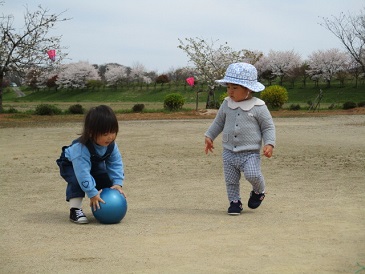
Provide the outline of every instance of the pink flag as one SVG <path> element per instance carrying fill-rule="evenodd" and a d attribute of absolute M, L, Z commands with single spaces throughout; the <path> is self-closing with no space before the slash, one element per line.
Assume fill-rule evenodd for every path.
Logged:
<path fill-rule="evenodd" d="M 54 50 L 48 50 L 47 53 L 49 57 L 52 61 L 55 61 L 56 51 Z"/>
<path fill-rule="evenodd" d="M 194 77 L 190 77 L 186 79 L 186 81 L 190 86 L 194 86 L 194 80 L 195 82 Z"/>

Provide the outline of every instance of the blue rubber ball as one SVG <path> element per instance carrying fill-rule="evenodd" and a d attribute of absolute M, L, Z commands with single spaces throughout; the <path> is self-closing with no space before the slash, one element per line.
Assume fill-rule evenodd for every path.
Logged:
<path fill-rule="evenodd" d="M 95 211 L 91 208 L 92 212 L 94 216 L 100 223 L 107 224 L 112 224 L 119 223 L 123 219 L 126 214 L 127 210 L 127 202 L 124 196 L 118 190 L 109 188 L 104 188 L 100 194 L 101 199 L 105 200 L 105 204 L 100 202 L 100 208 Z"/>

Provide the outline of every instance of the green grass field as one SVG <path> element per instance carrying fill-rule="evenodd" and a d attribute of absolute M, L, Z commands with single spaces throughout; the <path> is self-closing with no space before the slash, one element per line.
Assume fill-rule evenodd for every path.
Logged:
<path fill-rule="evenodd" d="M 58 105 L 61 109 L 65 109 L 69 106 L 76 103 L 86 107 L 96 102 L 101 103 L 115 104 L 118 110 L 126 109 L 131 109 L 134 104 L 142 103 L 146 106 L 145 111 L 155 111 L 162 110 L 164 98 L 167 94 L 174 93 L 181 93 L 185 99 L 184 109 L 195 109 L 196 97 L 196 90 L 207 90 L 207 87 L 199 86 L 192 88 L 183 84 L 172 84 L 156 85 L 153 84 L 149 85 L 132 85 L 120 87 L 116 89 L 105 87 L 98 90 L 61 90 L 47 89 L 36 91 L 23 87 L 21 89 L 27 96 L 19 98 L 11 88 L 5 88 L 3 95 L 3 106 L 5 110 L 8 108 L 15 108 L 21 110 L 31 109 L 38 104 L 46 103 Z M 288 102 L 283 106 L 286 108 L 293 104 L 298 104 L 303 108 L 308 107 L 310 102 L 314 102 L 319 94 L 321 88 L 323 92 L 323 96 L 321 102 L 321 108 L 328 108 L 331 104 L 337 108 L 341 108 L 344 103 L 350 101 L 357 103 L 365 102 L 365 83 L 360 84 L 356 89 L 349 81 L 345 87 L 341 87 L 338 83 L 334 82 L 331 87 L 327 87 L 323 84 L 315 87 L 313 83 L 308 83 L 304 88 L 300 82 L 293 87 L 284 85 L 287 89 L 289 97 Z M 199 92 L 199 108 L 205 108 L 205 103 L 207 99 L 207 92 Z M 217 100 L 225 91 L 225 87 L 221 87 L 216 90 L 215 96 Z"/>

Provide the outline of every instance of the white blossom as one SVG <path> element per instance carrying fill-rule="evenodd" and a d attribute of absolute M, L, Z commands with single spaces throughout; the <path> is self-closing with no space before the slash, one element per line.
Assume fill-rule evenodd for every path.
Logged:
<path fill-rule="evenodd" d="M 308 62 L 309 68 L 306 72 L 313 78 L 313 76 L 319 77 L 326 81 L 329 84 L 331 80 L 338 72 L 347 70 L 349 61 L 348 56 L 344 53 L 339 50 L 334 48 L 335 49 L 323 50 L 319 50 L 312 53 L 308 58 Z"/>
<path fill-rule="evenodd" d="M 61 71 L 58 76 L 56 83 L 61 88 L 85 88 L 88 80 L 100 80 L 100 75 L 99 77 L 98 71 L 95 67 L 87 62 L 81 61 L 76 63 L 72 63 L 61 66 Z"/>
<path fill-rule="evenodd" d="M 105 79 L 108 85 L 116 85 L 118 84 L 127 78 L 127 71 L 126 67 L 119 65 L 113 64 L 109 64 L 111 65 L 107 65 L 105 75 L 104 73 Z"/>
<path fill-rule="evenodd" d="M 302 61 L 300 55 L 296 53 L 292 50 L 293 51 L 278 51 L 270 50 L 268 55 L 260 59 L 257 64 L 257 68 L 259 72 L 267 71 L 271 71 L 272 75 L 279 77 L 281 85 L 284 77 L 289 76 L 292 71 L 296 68 L 300 67 Z"/>

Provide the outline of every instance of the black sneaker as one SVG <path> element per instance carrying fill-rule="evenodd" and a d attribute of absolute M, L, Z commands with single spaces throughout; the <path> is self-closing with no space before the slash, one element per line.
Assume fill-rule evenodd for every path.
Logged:
<path fill-rule="evenodd" d="M 264 193 L 260 194 L 257 194 L 253 191 L 251 191 L 249 200 L 248 201 L 248 207 L 252 209 L 254 209 L 258 208 L 265 197 L 265 195 Z"/>
<path fill-rule="evenodd" d="M 83 224 L 87 224 L 88 222 L 88 220 L 82 210 L 83 209 L 75 208 L 71 208 L 70 211 L 70 221 L 75 222 L 73 223 Z"/>
<path fill-rule="evenodd" d="M 228 209 L 228 214 L 231 215 L 239 215 L 243 209 L 242 204 L 240 200 L 235 200 L 230 203 L 230 207 Z"/>

